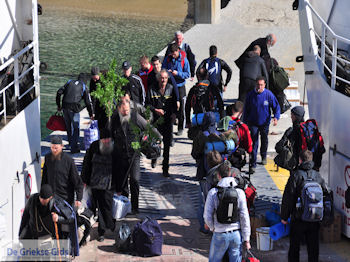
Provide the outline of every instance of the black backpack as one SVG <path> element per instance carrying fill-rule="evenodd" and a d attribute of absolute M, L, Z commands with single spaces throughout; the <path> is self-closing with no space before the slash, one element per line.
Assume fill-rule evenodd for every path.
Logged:
<path fill-rule="evenodd" d="M 191 103 L 191 107 L 193 108 L 194 114 L 200 113 L 204 113 L 210 111 L 215 108 L 214 107 L 214 100 L 213 96 L 210 91 L 208 83 L 200 82 L 194 88 L 194 95 L 192 96 Z"/>
<path fill-rule="evenodd" d="M 274 159 L 274 162 L 280 167 L 284 168 L 288 170 L 292 170 L 296 167 L 298 163 L 293 155 L 293 148 L 294 142 L 289 139 L 289 137 L 292 131 L 292 128 L 289 128 L 285 133 L 279 142 L 276 144 L 275 149 L 278 154 Z"/>
<path fill-rule="evenodd" d="M 236 188 L 232 186 L 232 181 L 230 187 L 221 187 L 217 186 L 218 192 L 217 190 L 217 195 L 219 202 L 216 212 L 218 222 L 224 224 L 229 224 L 234 223 L 238 221 L 238 194 Z"/>

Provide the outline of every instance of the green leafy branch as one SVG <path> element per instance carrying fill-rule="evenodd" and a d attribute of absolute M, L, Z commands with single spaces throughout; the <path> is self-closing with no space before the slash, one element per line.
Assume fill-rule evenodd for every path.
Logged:
<path fill-rule="evenodd" d="M 110 118 L 112 115 L 120 99 L 120 97 L 124 96 L 124 92 L 121 87 L 125 86 L 129 81 L 125 78 L 120 76 L 116 73 L 117 65 L 116 59 L 113 59 L 110 64 L 109 69 L 105 74 L 100 73 L 100 83 L 97 83 L 97 89 L 91 93 L 92 96 L 99 100 L 100 104 L 104 107 L 107 117 Z"/>
<path fill-rule="evenodd" d="M 159 117 L 152 125 L 150 124 L 151 112 L 150 107 L 148 106 L 145 111 L 144 116 L 147 121 L 147 124 L 145 129 L 142 133 L 140 129 L 136 124 L 130 122 L 132 131 L 135 135 L 136 141 L 132 142 L 131 145 L 134 150 L 140 151 L 145 147 L 149 146 L 152 142 L 159 140 L 158 135 L 154 132 L 153 128 L 156 128 L 164 122 L 164 118 L 163 117 Z"/>

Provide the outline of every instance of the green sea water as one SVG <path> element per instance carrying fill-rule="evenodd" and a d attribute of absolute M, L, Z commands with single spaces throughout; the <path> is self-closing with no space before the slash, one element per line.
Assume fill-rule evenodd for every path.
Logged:
<path fill-rule="evenodd" d="M 177 22 L 151 19 L 122 16 L 112 16 L 106 17 L 96 16 L 91 13 L 66 12 L 60 11 L 46 10 L 44 14 L 39 17 L 39 35 L 40 61 L 47 63 L 47 70 L 41 72 L 41 133 L 42 137 L 46 137 L 51 131 L 46 128 L 46 123 L 48 119 L 57 109 L 55 100 L 57 90 L 67 82 L 70 78 L 76 79 L 80 72 L 89 73 L 92 66 L 98 66 L 102 69 L 107 69 L 113 57 L 117 59 L 121 74 L 121 63 L 125 60 L 129 60 L 133 67 L 133 72 L 139 68 L 138 58 L 145 53 L 150 57 L 156 54 L 161 50 L 171 41 L 174 32 L 180 29 L 181 23 Z"/>

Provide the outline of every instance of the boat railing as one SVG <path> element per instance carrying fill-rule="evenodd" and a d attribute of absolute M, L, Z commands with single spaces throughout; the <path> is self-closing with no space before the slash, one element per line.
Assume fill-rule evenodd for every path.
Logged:
<path fill-rule="evenodd" d="M 0 91 L 0 99 L 2 99 L 2 109 L 0 112 L 0 119 L 4 116 L 4 124 L 6 124 L 9 116 L 7 110 L 6 92 L 10 92 L 10 88 L 14 86 L 14 95 L 13 99 L 17 102 L 15 103 L 18 104 L 22 98 L 34 89 L 37 85 L 34 80 L 33 85 L 27 87 L 21 94 L 20 85 L 20 80 L 24 78 L 29 73 L 33 74 L 35 66 L 34 61 L 24 72 L 19 72 L 19 61 L 20 57 L 24 55 L 26 52 L 30 52 L 34 47 L 36 43 L 33 40 L 32 42 L 23 48 L 23 49 L 7 60 L 4 64 L 0 65 L 0 72 L 8 68 L 13 64 L 14 76 L 14 80 L 2 89 Z M 16 106 L 16 114 L 18 110 L 18 106 Z M 35 96 L 39 96 L 36 93 Z"/>
<path fill-rule="evenodd" d="M 324 72 L 325 68 L 331 76 L 331 88 L 335 89 L 336 85 L 336 81 L 338 80 L 347 84 L 350 85 L 350 81 L 341 77 L 337 75 L 337 65 L 338 61 L 346 64 L 350 66 L 350 61 L 342 58 L 338 56 L 338 42 L 341 42 L 350 45 L 350 39 L 345 38 L 336 34 L 329 26 L 324 20 L 317 12 L 308 0 L 304 0 L 306 12 L 311 12 L 309 17 L 315 18 L 321 23 L 322 29 L 322 35 L 319 35 L 314 29 L 311 25 L 310 29 L 314 34 L 319 41 L 321 45 L 319 54 L 318 50 L 316 53 L 317 57 L 321 63 L 321 72 Z M 328 67 L 326 63 L 326 52 L 332 56 L 331 63 L 331 68 Z M 326 38 L 331 38 L 332 40 L 331 49 L 327 44 Z"/>

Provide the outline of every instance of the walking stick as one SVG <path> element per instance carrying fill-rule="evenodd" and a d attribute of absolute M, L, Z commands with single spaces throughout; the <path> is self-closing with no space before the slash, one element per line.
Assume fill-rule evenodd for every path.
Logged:
<path fill-rule="evenodd" d="M 57 222 L 54 222 L 55 230 L 56 237 L 57 243 L 58 252 L 59 256 L 59 261 L 61 262 L 62 260 L 61 261 L 60 248 L 59 238 L 58 229 Z"/>

